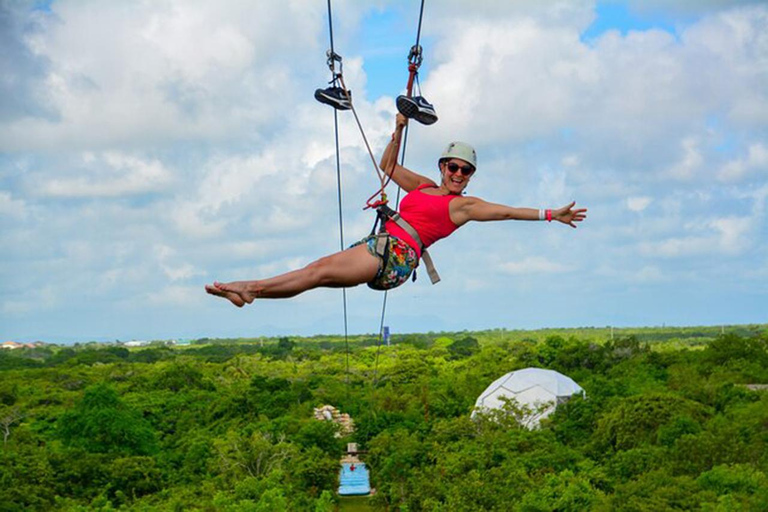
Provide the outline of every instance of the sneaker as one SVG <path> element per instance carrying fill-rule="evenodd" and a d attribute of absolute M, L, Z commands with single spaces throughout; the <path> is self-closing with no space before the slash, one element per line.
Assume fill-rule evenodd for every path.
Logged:
<path fill-rule="evenodd" d="M 349 94 L 349 99 L 343 88 L 331 86 L 325 89 L 317 89 L 314 95 L 316 100 L 322 103 L 330 105 L 339 110 L 351 110 L 351 91 L 347 91 Z"/>
<path fill-rule="evenodd" d="M 422 96 L 410 97 L 403 95 L 399 95 L 396 101 L 397 110 L 406 117 L 411 118 L 425 125 L 430 125 L 436 122 L 438 119 L 433 106 L 425 100 Z"/>

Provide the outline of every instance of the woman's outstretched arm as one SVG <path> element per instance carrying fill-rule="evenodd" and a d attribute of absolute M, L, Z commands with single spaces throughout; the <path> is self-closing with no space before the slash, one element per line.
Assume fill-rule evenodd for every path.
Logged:
<path fill-rule="evenodd" d="M 533 220 L 541 220 L 540 210 L 531 208 L 514 207 L 487 202 L 475 197 L 461 197 L 451 202 L 450 211 L 451 220 L 459 226 L 469 221 Z M 576 223 L 585 220 L 587 208 L 574 209 L 575 201 L 560 208 L 551 210 L 551 220 L 558 221 L 576 229 Z"/>
<path fill-rule="evenodd" d="M 395 130 L 389 143 L 385 149 L 379 164 L 380 169 L 388 175 L 392 177 L 392 180 L 408 193 L 424 183 L 436 186 L 434 181 L 410 170 L 397 163 L 403 131 L 408 121 L 402 114 L 397 114 Z"/>

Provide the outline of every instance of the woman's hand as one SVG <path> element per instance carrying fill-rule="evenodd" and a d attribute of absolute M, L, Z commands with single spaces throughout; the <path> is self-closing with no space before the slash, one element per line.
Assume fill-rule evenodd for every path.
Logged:
<path fill-rule="evenodd" d="M 578 209 L 574 209 L 575 202 L 570 203 L 570 204 L 558 209 L 552 211 L 552 219 L 569 225 L 574 228 L 578 227 L 574 223 L 583 221 L 586 217 L 587 208 Z"/>
<path fill-rule="evenodd" d="M 408 123 L 408 119 L 399 112 L 396 116 L 396 123 L 395 130 L 391 137 L 391 142 L 395 143 L 399 146 L 402 135 L 403 130 Z"/>
<path fill-rule="evenodd" d="M 403 115 L 399 113 L 396 116 L 396 128 L 395 126 L 396 131 L 404 129 L 405 127 L 408 123 L 408 118 L 407 118 Z"/>

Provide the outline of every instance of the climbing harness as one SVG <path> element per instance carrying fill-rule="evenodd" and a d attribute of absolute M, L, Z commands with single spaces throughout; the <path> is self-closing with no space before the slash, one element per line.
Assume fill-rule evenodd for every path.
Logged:
<path fill-rule="evenodd" d="M 418 257 L 415 249 L 400 239 L 384 233 L 370 235 L 354 245 L 365 245 L 371 255 L 375 256 L 380 261 L 379 270 L 372 280 L 367 283 L 368 287 L 375 290 L 384 291 L 395 288 L 405 283 L 412 275 L 418 262 Z"/>
<path fill-rule="evenodd" d="M 377 253 L 387 262 L 386 258 L 382 249 L 380 253 L 379 247 L 387 247 L 387 242 L 386 237 L 391 235 L 386 232 L 385 225 L 386 221 L 390 220 L 394 222 L 404 230 L 417 244 L 421 253 L 421 259 L 424 263 L 432 284 L 435 284 L 441 280 L 435 268 L 430 255 L 424 246 L 418 233 L 406 220 L 401 217 L 399 213 L 392 209 L 386 204 L 380 204 L 377 208 L 377 217 L 371 235 L 373 235 L 376 230 L 377 223 L 381 226 L 378 234 L 379 238 L 377 242 Z M 413 280 L 416 281 L 416 273 L 414 269 Z"/>

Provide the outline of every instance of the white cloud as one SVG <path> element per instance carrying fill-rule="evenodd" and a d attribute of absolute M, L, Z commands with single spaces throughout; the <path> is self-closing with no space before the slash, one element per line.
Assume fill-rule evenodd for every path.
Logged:
<path fill-rule="evenodd" d="M 613 283 L 619 282 L 631 284 L 643 284 L 663 282 L 664 280 L 669 278 L 661 268 L 657 265 L 644 265 L 639 268 L 623 266 L 618 267 L 611 264 L 604 264 L 594 270 L 595 276 L 600 276 Z"/>
<path fill-rule="evenodd" d="M 425 82 L 425 88 L 436 105 L 451 105 L 450 109 L 442 109 L 441 128 L 456 134 L 457 138 L 470 139 L 483 143 L 493 143 L 499 140 L 522 139 L 545 133 L 555 126 L 567 121 L 573 110 L 576 89 L 593 80 L 594 71 L 589 64 L 588 50 L 578 43 L 578 29 L 543 27 L 533 19 L 522 18 L 494 21 L 466 21 L 455 27 L 448 25 L 446 29 L 453 37 L 439 41 L 436 53 L 439 62 Z M 563 87 L 565 81 L 576 87 Z"/>
<path fill-rule="evenodd" d="M 0 216 L 17 217 L 15 218 L 25 217 L 27 213 L 27 209 L 26 202 L 21 199 L 14 199 L 13 195 L 9 192 L 0 190 Z"/>
<path fill-rule="evenodd" d="M 203 271 L 196 268 L 193 264 L 179 262 L 176 255 L 177 251 L 171 247 L 164 245 L 160 245 L 155 248 L 155 253 L 160 266 L 167 277 L 172 281 L 187 280 L 194 277 L 206 275 Z"/>
<path fill-rule="evenodd" d="M 758 142 L 750 145 L 747 154 L 744 158 L 738 158 L 727 163 L 723 166 L 718 174 L 719 179 L 726 182 L 735 182 L 741 180 L 746 177 L 761 172 L 768 177 L 768 146 L 762 143 Z"/>
<path fill-rule="evenodd" d="M 309 259 L 301 257 L 292 257 L 273 261 L 267 264 L 258 265 L 254 268 L 256 269 L 255 276 L 246 278 L 257 278 L 270 277 L 282 273 L 295 270 L 303 267 L 310 263 Z"/>
<path fill-rule="evenodd" d="M 278 173 L 280 169 L 273 153 L 267 154 L 241 157 L 235 156 L 213 163 L 206 171 L 204 177 L 199 186 L 199 196 L 196 202 L 199 208 L 216 212 L 224 205 L 246 200 L 264 200 L 271 194 L 270 190 L 257 186 L 269 176 Z"/>
<path fill-rule="evenodd" d="M 29 117 L 0 125 L 0 150 L 100 147 L 110 147 L 130 141 L 147 145 L 181 139 L 222 139 L 237 134 L 251 134 L 283 113 L 283 101 L 296 92 L 293 70 L 309 66 L 314 53 L 321 54 L 317 37 L 324 9 L 319 4 L 300 2 L 261 2 L 249 4 L 226 2 L 215 5 L 202 2 L 167 2 L 160 4 L 107 4 L 61 1 L 52 6 L 53 13 L 43 18 L 43 29 L 34 39 L 34 48 L 39 57 L 49 63 L 45 80 L 46 100 L 59 115 L 55 121 Z"/>
<path fill-rule="evenodd" d="M 683 158 L 678 162 L 669 170 L 669 174 L 676 179 L 684 180 L 688 180 L 694 177 L 696 172 L 704 162 L 699 146 L 699 141 L 693 137 L 688 137 L 682 140 L 681 144 L 683 151 Z"/>
<path fill-rule="evenodd" d="M 167 277 L 172 281 L 186 280 L 198 276 L 204 276 L 205 272 L 195 268 L 192 264 L 181 264 L 178 266 L 163 265 L 163 270 Z"/>
<path fill-rule="evenodd" d="M 632 211 L 636 212 L 640 212 L 645 210 L 650 204 L 654 200 L 647 196 L 639 196 L 637 197 L 630 197 L 626 199 L 627 208 Z"/>
<path fill-rule="evenodd" d="M 675 257 L 688 256 L 711 252 L 713 252 L 712 239 L 701 237 L 690 237 L 679 237 L 667 239 L 660 242 L 645 242 L 640 244 L 642 253 L 648 256 Z"/>
<path fill-rule="evenodd" d="M 707 13 L 725 8 L 742 5 L 759 4 L 762 0 L 630 0 L 628 3 L 631 9 L 650 15 L 660 12 L 668 12 L 675 15 L 683 14 L 687 16 L 692 16 L 698 14 Z"/>
<path fill-rule="evenodd" d="M 256 47 L 245 33 L 230 20 L 211 26 L 210 13 L 202 4 L 196 9 L 183 8 L 179 4 L 164 12 L 157 12 L 150 15 L 146 27 L 139 33 L 148 46 L 161 54 L 164 61 L 170 64 L 183 80 L 191 82 L 200 81 L 212 73 L 225 74 L 230 70 L 239 70 L 245 68 L 253 59 L 256 52 Z"/>
<path fill-rule="evenodd" d="M 568 200 L 571 194 L 569 186 L 567 183 L 566 173 L 562 172 L 547 172 L 542 177 L 538 187 L 538 196 L 543 201 L 554 201 L 563 202 Z"/>
<path fill-rule="evenodd" d="M 726 113 L 728 125 L 751 127 L 765 125 L 768 115 L 756 114 L 749 119 L 735 115 L 735 111 L 768 112 L 768 89 L 757 62 L 765 59 L 768 16 L 764 6 L 712 13 L 699 23 L 681 27 L 679 37 L 660 30 L 608 32 L 587 45 L 578 38 L 585 27 L 581 16 L 573 16 L 572 22 L 546 23 L 540 13 L 523 9 L 508 17 L 485 18 L 480 15 L 461 20 L 461 30 L 448 30 L 452 36 L 438 40 L 431 63 L 434 68 L 423 85 L 442 116 L 429 138 L 436 141 L 453 136 L 476 143 L 482 149 L 512 144 L 517 150 L 530 141 L 552 146 L 560 143 L 561 130 L 568 129 L 574 142 L 578 143 L 580 167 L 613 166 L 625 177 L 640 179 L 655 178 L 656 171 L 666 170 L 670 179 L 685 180 L 701 174 L 713 149 L 707 122 Z M 590 13 L 592 6 L 574 7 Z"/>
<path fill-rule="evenodd" d="M 750 199 L 753 201 L 752 210 L 752 215 L 757 222 L 764 221 L 765 217 L 766 205 L 768 201 L 768 182 L 759 188 L 751 188 L 746 191 L 737 193 L 737 197 L 741 199 Z"/>
<path fill-rule="evenodd" d="M 768 50 L 768 11 L 764 3 L 737 9 L 725 9 L 694 24 L 683 35 L 683 41 L 690 50 L 690 65 L 701 66 L 699 89 L 707 94 L 705 98 L 712 107 L 723 109 L 731 122 L 738 126 L 753 128 L 761 126 L 768 120 L 768 91 L 764 80 L 765 60 Z"/>
<path fill-rule="evenodd" d="M 178 232 L 183 235 L 197 239 L 204 238 L 209 238 L 224 233 L 227 224 L 225 220 L 215 216 L 215 212 L 206 212 L 197 205 L 191 202 L 175 205 L 168 214 Z"/>
<path fill-rule="evenodd" d="M 575 167 L 579 165 L 580 163 L 580 159 L 578 155 L 566 155 L 562 160 L 562 165 L 566 167 Z"/>
<path fill-rule="evenodd" d="M 78 170 L 79 175 L 69 178 L 49 178 L 38 185 L 38 193 L 45 196 L 78 198 L 87 197 L 115 197 L 163 191 L 173 182 L 173 173 L 158 160 L 154 159 L 146 160 L 119 152 L 112 151 L 96 156 L 89 152 L 84 154 L 82 160 L 85 167 Z"/>
<path fill-rule="evenodd" d="M 632 275 L 632 280 L 636 282 L 644 283 L 653 282 L 659 282 L 664 280 L 664 274 L 658 266 L 650 265 L 643 267 L 638 271 Z"/>
<path fill-rule="evenodd" d="M 753 223 L 753 219 L 746 217 L 730 217 L 713 220 L 709 225 L 719 234 L 718 241 L 719 246 L 722 251 L 729 254 L 738 254 L 749 248 L 752 244 L 749 236 Z"/>
<path fill-rule="evenodd" d="M 164 286 L 158 289 L 154 289 L 143 298 L 142 302 L 151 307 L 172 307 L 177 308 L 181 307 L 185 308 L 198 307 L 206 303 L 206 297 L 199 286 L 186 286 L 172 285 L 170 286 Z"/>
<path fill-rule="evenodd" d="M 742 254 L 753 245 L 750 235 L 753 227 L 753 219 L 746 217 L 725 217 L 704 222 L 700 227 L 696 226 L 689 228 L 696 231 L 704 231 L 704 233 L 691 235 L 667 238 L 658 242 L 646 241 L 639 244 L 641 253 L 648 256 L 673 258 L 697 256 L 711 254 L 736 255 Z"/>

